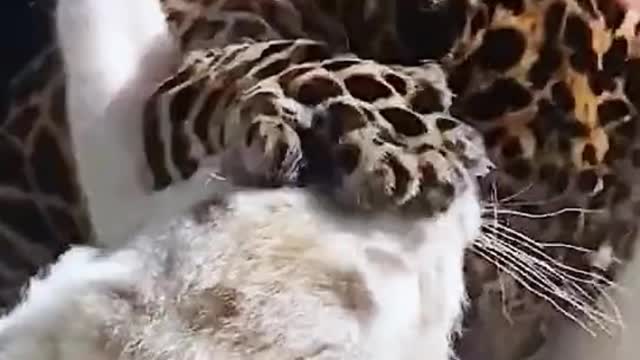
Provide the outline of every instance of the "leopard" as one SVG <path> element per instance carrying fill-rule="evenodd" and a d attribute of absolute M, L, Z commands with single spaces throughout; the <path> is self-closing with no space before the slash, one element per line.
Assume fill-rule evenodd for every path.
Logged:
<path fill-rule="evenodd" d="M 121 235 L 127 238 L 123 245 L 106 247 L 72 247 L 43 275 L 32 279 L 20 304 L 0 320 L 0 359 L 200 359 L 218 357 L 229 359 L 415 359 L 425 357 L 444 360 L 452 356 L 451 339 L 459 323 L 464 303 L 463 252 L 479 234 L 482 219 L 477 182 L 488 170 L 479 134 L 441 111 L 419 114 L 409 104 L 424 88 L 444 86 L 444 75 L 435 64 L 396 68 L 352 57 L 344 58 L 326 51 L 320 42 L 304 40 L 275 40 L 189 53 L 175 74 L 160 82 L 172 69 L 173 42 L 157 2 L 61 0 L 56 10 L 56 26 L 66 72 L 69 122 L 79 173 L 91 209 L 104 209 L 105 198 L 123 198 L 114 211 L 148 219 L 140 228 Z M 363 100 L 371 87 L 352 83 L 365 74 L 406 79 L 407 94 Z M 140 164 L 148 166 L 156 196 L 139 201 L 143 187 L 134 187 Z M 115 232 L 107 233 L 109 217 L 100 212 L 92 213 L 98 239 L 107 244 Z M 215 134 L 209 142 L 181 109 L 205 114 L 207 133 Z M 200 106 L 190 89 L 214 99 L 236 99 L 226 104 Z M 206 184 L 198 183 L 197 167 L 220 176 Z M 284 57 L 298 77 L 274 68 L 273 62 Z M 420 170 L 423 184 L 407 184 L 404 178 Z M 164 173 L 181 176 L 162 190 Z M 149 203 L 171 214 L 161 217 Z M 365 160 L 349 157 L 356 148 Z M 386 143 L 379 155 L 372 150 Z M 345 90 L 338 93 L 329 80 Z M 144 151 L 131 156 L 137 145 Z M 308 70 L 306 80 L 299 71 Z"/>
<path fill-rule="evenodd" d="M 455 95 L 451 100 L 451 115 L 482 132 L 491 159 L 497 166 L 495 177 L 484 180 L 483 193 L 493 197 L 504 211 L 495 210 L 511 230 L 506 236 L 503 224 L 484 226 L 483 246 L 499 239 L 527 244 L 522 235 L 542 242 L 543 256 L 530 247 L 526 250 L 576 269 L 578 275 L 590 274 L 607 285 L 632 257 L 635 234 L 633 170 L 635 127 L 635 45 L 637 13 L 614 1 L 440 1 L 415 1 L 242 2 L 168 1 L 163 4 L 170 25 L 182 40 L 179 49 L 208 48 L 226 44 L 233 36 L 254 46 L 274 36 L 286 39 L 308 38 L 325 43 L 336 53 L 347 49 L 361 58 L 392 65 L 415 66 L 426 59 L 437 61 L 447 76 L 447 84 Z M 502 263 L 513 265 L 513 260 L 500 254 L 501 247 L 469 253 L 465 270 L 472 308 L 467 317 L 471 334 L 463 336 L 460 348 L 473 355 L 490 352 L 489 358 L 523 358 L 536 352 L 546 340 L 558 307 L 572 306 L 560 298 L 566 293 L 541 290 L 533 273 L 514 272 Z M 173 171 L 172 179 L 183 177 L 178 167 L 193 168 L 192 154 L 180 156 L 184 164 L 163 162 L 162 167 Z M 174 138 L 191 137 L 196 156 L 211 150 L 199 143 L 195 129 Z M 344 86 L 342 78 L 332 76 L 328 83 Z M 234 13 L 221 18 L 220 8 L 227 7 Z M 584 282 L 589 287 L 599 288 L 601 283 Z M 238 20 L 227 24 L 226 19 Z"/>

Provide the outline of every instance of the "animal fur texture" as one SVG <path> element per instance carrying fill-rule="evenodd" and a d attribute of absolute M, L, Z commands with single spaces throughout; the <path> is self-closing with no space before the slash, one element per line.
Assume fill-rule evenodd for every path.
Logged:
<path fill-rule="evenodd" d="M 102 0 L 60 0 L 57 11 L 57 29 L 67 72 L 69 116 L 82 185 L 86 191 L 98 239 L 105 248 L 77 247 L 68 251 L 44 274 L 32 280 L 20 305 L 0 320 L 0 360 L 75 360 L 346 359 L 386 360 L 419 359 L 445 360 L 451 356 L 450 337 L 457 328 L 464 303 L 463 252 L 479 234 L 481 221 L 480 203 L 473 178 L 446 211 L 430 218 L 406 220 L 386 214 L 360 216 L 343 212 L 305 188 L 252 191 L 227 186 L 222 180 L 205 183 L 206 170 L 184 183 L 152 196 L 143 190 L 141 136 L 135 121 L 140 119 L 143 101 L 160 79 L 173 70 L 176 52 L 156 1 Z M 218 202 L 199 203 L 203 199 L 214 199 Z"/>
<path fill-rule="evenodd" d="M 139 236 L 121 250 L 109 251 L 80 247 L 67 251 L 44 278 L 33 280 L 23 303 L 0 322 L 0 359 L 5 360 L 143 360 L 178 359 L 193 360 L 216 359 L 361 359 L 374 360 L 425 359 L 444 360 L 450 357 L 450 337 L 461 316 L 464 294 L 462 263 L 464 250 L 479 233 L 481 211 L 473 188 L 457 199 L 447 212 L 433 219 L 410 221 L 387 215 L 361 217 L 342 213 L 303 188 L 235 192 L 220 203 L 198 206 L 163 227 Z"/>

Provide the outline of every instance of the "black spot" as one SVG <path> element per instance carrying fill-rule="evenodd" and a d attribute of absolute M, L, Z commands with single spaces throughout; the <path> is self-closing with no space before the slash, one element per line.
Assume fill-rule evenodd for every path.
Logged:
<path fill-rule="evenodd" d="M 621 124 L 614 128 L 614 132 L 619 136 L 629 141 L 634 139 L 636 135 L 638 123 L 638 118 L 635 116 L 629 120 L 621 123 Z"/>
<path fill-rule="evenodd" d="M 502 115 L 508 111 L 516 111 L 525 107 L 531 103 L 532 99 L 531 93 L 515 80 L 510 78 L 503 78 L 497 80 L 487 89 L 483 92 L 476 93 L 469 98 L 467 105 L 467 110 L 470 116 L 478 120 L 488 120 Z"/>
<path fill-rule="evenodd" d="M 76 198 L 77 194 L 74 187 L 72 172 L 67 165 L 63 151 L 53 135 L 41 129 L 37 135 L 29 163 L 32 165 L 34 174 L 40 191 L 51 195 L 63 197 L 61 198 L 67 202 L 74 203 L 80 200 Z"/>
<path fill-rule="evenodd" d="M 570 182 L 570 175 L 567 169 L 562 168 L 557 171 L 554 178 L 549 178 L 552 191 L 553 191 L 557 194 L 563 193 L 568 187 Z"/>
<path fill-rule="evenodd" d="M 552 164 L 547 163 L 542 165 L 541 165 L 539 169 L 538 176 L 539 180 L 545 181 L 549 182 L 552 179 L 556 177 L 559 171 L 558 167 Z"/>
<path fill-rule="evenodd" d="M 12 117 L 8 123 L 7 128 L 7 133 L 8 133 L 23 141 L 31 134 L 34 127 L 36 123 L 40 116 L 40 111 L 38 107 L 34 105 L 28 105 L 17 112 L 14 117 Z"/>
<path fill-rule="evenodd" d="M 613 41 L 607 52 L 603 55 L 602 64 L 603 71 L 607 74 L 611 76 L 617 76 L 621 74 L 624 69 L 625 61 L 628 55 L 628 44 L 626 39 L 622 37 L 616 37 Z"/>
<path fill-rule="evenodd" d="M 405 80 L 400 76 L 392 73 L 388 73 L 384 75 L 384 80 L 392 86 L 398 94 L 402 95 L 406 95 L 408 89 L 407 88 L 407 84 Z"/>
<path fill-rule="evenodd" d="M 569 61 L 574 70 L 581 73 L 591 73 L 597 71 L 597 55 L 593 49 L 587 49 L 589 50 L 575 52 L 570 56 Z"/>
<path fill-rule="evenodd" d="M 58 127 L 64 128 L 68 126 L 67 120 L 66 105 L 66 91 L 65 86 L 58 86 L 54 91 L 51 101 L 49 111 L 52 120 Z"/>
<path fill-rule="evenodd" d="M 46 212 L 53 226 L 56 230 L 60 238 L 64 240 L 64 244 L 78 244 L 86 242 L 86 239 L 74 218 L 65 210 L 54 206 L 46 206 Z"/>
<path fill-rule="evenodd" d="M 625 67 L 625 77 L 626 79 L 624 89 L 625 94 L 627 95 L 629 99 L 636 107 L 640 108 L 640 59 L 637 58 L 628 60 Z"/>
<path fill-rule="evenodd" d="M 416 59 L 439 59 L 448 53 L 455 41 L 459 39 L 466 26 L 467 14 L 469 7 L 467 0 L 454 0 L 442 2 L 436 6 L 425 8 L 422 0 L 404 0 L 394 2 L 396 8 L 395 15 L 399 39 L 405 47 L 413 51 L 412 57 Z"/>
<path fill-rule="evenodd" d="M 517 157 L 521 155 L 523 151 L 520 141 L 517 137 L 509 137 L 504 143 L 502 147 L 502 152 L 503 156 L 507 159 L 512 159 Z"/>
<path fill-rule="evenodd" d="M 596 165 L 598 162 L 596 149 L 593 144 L 587 143 L 589 144 L 586 144 L 583 150 L 582 156 L 582 160 L 588 164 L 591 165 Z"/>
<path fill-rule="evenodd" d="M 66 239 L 59 239 L 46 220 L 47 217 L 42 213 L 34 201 L 28 199 L 8 198 L 3 199 L 3 206 L 0 206 L 0 217 L 7 226 L 12 230 L 30 239 L 45 243 L 47 247 L 58 247 L 61 243 L 65 243 Z"/>
<path fill-rule="evenodd" d="M 417 136 L 425 134 L 427 131 L 426 127 L 419 116 L 405 109 L 397 107 L 388 107 L 380 110 L 380 114 L 389 122 L 398 133 L 407 136 Z"/>
<path fill-rule="evenodd" d="M 207 95 L 207 99 L 194 120 L 194 132 L 206 149 L 209 154 L 213 152 L 209 137 L 210 122 L 213 114 L 223 93 L 223 89 L 215 89 Z"/>
<path fill-rule="evenodd" d="M 184 87 L 177 91 L 171 100 L 169 106 L 169 119 L 172 124 L 181 124 L 186 120 L 187 116 L 198 96 L 202 87 L 206 81 L 206 79 L 202 79 Z"/>
<path fill-rule="evenodd" d="M 144 151 L 147 163 L 153 175 L 153 190 L 162 190 L 171 184 L 172 179 L 164 163 L 166 149 L 161 135 L 157 111 L 156 94 L 147 103 L 144 110 L 143 119 Z"/>
<path fill-rule="evenodd" d="M 180 173 L 181 179 L 188 179 L 197 171 L 198 163 L 192 159 L 190 154 L 191 144 L 188 138 L 184 132 L 175 129 L 171 133 L 171 157 L 174 165 Z"/>
<path fill-rule="evenodd" d="M 478 33 L 478 31 L 486 27 L 487 23 L 487 16 L 485 12 L 481 10 L 480 10 L 476 12 L 472 18 L 470 28 L 470 35 L 473 36 Z"/>
<path fill-rule="evenodd" d="M 337 72 L 355 65 L 362 63 L 362 61 L 358 59 L 332 59 L 322 63 L 322 67 L 331 72 Z"/>
<path fill-rule="evenodd" d="M 620 3 L 614 1 L 604 0 L 596 0 L 597 6 L 600 10 L 604 17 L 605 23 L 608 29 L 613 30 L 617 30 L 621 26 L 625 16 L 626 11 Z"/>
<path fill-rule="evenodd" d="M 278 76 L 278 84 L 284 89 L 287 96 L 291 96 L 290 92 L 291 90 L 290 86 L 292 81 L 317 68 L 313 65 L 303 65 L 301 66 L 297 66 L 289 69 L 284 72 Z"/>
<path fill-rule="evenodd" d="M 640 149 L 635 148 L 631 153 L 631 162 L 634 168 L 640 168 Z"/>
<path fill-rule="evenodd" d="M 516 64 L 523 56 L 526 45 L 526 40 L 523 34 L 518 30 L 514 28 L 501 28 L 488 31 L 485 35 L 482 44 L 474 55 L 479 65 L 487 69 L 499 71 L 503 71 L 507 70 Z"/>
<path fill-rule="evenodd" d="M 425 143 L 423 143 L 412 149 L 417 153 L 423 153 L 429 151 L 435 150 L 435 148 L 433 145 Z"/>
<path fill-rule="evenodd" d="M 552 45 L 558 38 L 561 32 L 561 28 L 563 24 L 566 11 L 566 3 L 558 1 L 549 6 L 545 15 L 544 19 L 544 23 L 545 45 Z"/>
<path fill-rule="evenodd" d="M 359 110 L 350 104 L 339 102 L 334 102 L 328 106 L 326 110 L 330 123 L 330 137 L 332 141 L 336 141 L 343 135 L 366 126 L 367 122 L 364 120 L 363 115 Z"/>
<path fill-rule="evenodd" d="M 525 180 L 532 175 L 532 170 L 530 162 L 528 160 L 520 158 L 515 160 L 511 161 L 505 166 L 504 171 L 516 179 L 521 180 Z"/>
<path fill-rule="evenodd" d="M 537 104 L 538 108 L 537 112 L 532 121 L 528 124 L 534 134 L 538 146 L 542 147 L 545 143 L 551 133 L 556 129 L 558 125 L 565 122 L 565 114 L 555 105 L 546 99 L 540 99 Z"/>
<path fill-rule="evenodd" d="M 294 60 L 295 63 L 303 63 L 319 61 L 325 60 L 331 58 L 332 54 L 326 44 L 317 42 L 311 43 L 305 42 L 301 43 L 297 41 L 295 44 L 296 50 L 291 56 Z"/>
<path fill-rule="evenodd" d="M 348 91 L 355 97 L 366 102 L 372 102 L 378 99 L 388 97 L 392 95 L 391 89 L 384 83 L 370 76 L 364 75 L 353 75 L 343 80 Z"/>
<path fill-rule="evenodd" d="M 61 53 L 57 47 L 52 47 L 52 49 L 47 51 L 42 65 L 35 68 L 34 71 L 26 71 L 19 76 L 19 81 L 11 83 L 8 87 L 9 93 L 15 104 L 23 104 L 33 93 L 39 93 L 41 89 L 45 88 L 54 77 L 60 73 L 62 65 Z M 0 119 L 0 122 L 5 119 Z"/>
<path fill-rule="evenodd" d="M 488 148 L 492 148 L 499 144 L 501 140 L 505 137 L 506 130 L 502 127 L 498 127 L 496 128 L 491 130 L 485 133 L 484 140 L 485 140 L 485 144 Z"/>
<path fill-rule="evenodd" d="M 427 162 L 421 168 L 421 177 L 422 183 L 421 181 L 422 186 L 427 187 L 433 186 L 439 183 L 438 175 L 436 170 L 432 164 Z"/>
<path fill-rule="evenodd" d="M 278 74 L 285 70 L 289 67 L 290 63 L 290 59 L 286 58 L 277 59 L 269 63 L 264 65 L 260 68 L 254 73 L 254 77 L 258 80 L 264 79 L 271 76 Z"/>
<path fill-rule="evenodd" d="M 448 84 L 452 92 L 459 95 L 464 93 L 471 81 L 474 65 L 471 58 L 469 58 L 463 62 L 463 63 L 456 67 L 452 70 L 448 79 Z"/>
<path fill-rule="evenodd" d="M 402 196 L 406 194 L 411 176 L 409 170 L 401 163 L 397 157 L 390 153 L 386 153 L 384 158 L 385 162 L 389 165 L 394 175 L 394 191 L 397 196 Z"/>
<path fill-rule="evenodd" d="M 440 131 L 446 132 L 447 131 L 456 128 L 458 125 L 458 123 L 451 119 L 445 118 L 437 118 L 436 121 L 436 125 Z"/>
<path fill-rule="evenodd" d="M 439 112 L 444 110 L 444 104 L 442 103 L 441 94 L 437 89 L 429 84 L 425 83 L 409 100 L 411 108 L 415 111 L 422 114 L 427 114 L 435 112 Z"/>
<path fill-rule="evenodd" d="M 612 92 L 615 91 L 616 84 L 613 78 L 608 74 L 602 70 L 588 75 L 588 82 L 591 89 L 596 96 L 601 95 L 604 91 L 608 91 Z"/>
<path fill-rule="evenodd" d="M 627 184 L 620 182 L 619 182 L 613 191 L 612 200 L 614 204 L 624 203 L 624 202 L 628 201 L 631 196 L 631 189 Z"/>
<path fill-rule="evenodd" d="M 337 156 L 338 160 L 341 167 L 345 172 L 348 175 L 352 174 L 356 169 L 360 159 L 361 152 L 360 148 L 356 145 L 350 144 L 343 144 L 338 147 Z"/>
<path fill-rule="evenodd" d="M 592 169 L 587 169 L 589 170 L 584 170 L 579 173 L 577 179 L 577 186 L 580 191 L 584 193 L 591 193 L 595 188 L 598 182 L 599 178 L 596 172 Z"/>
<path fill-rule="evenodd" d="M 564 34 L 564 41 L 567 46 L 577 52 L 583 52 L 592 48 L 592 32 L 587 23 L 576 14 L 570 14 L 567 19 Z"/>
<path fill-rule="evenodd" d="M 289 40 L 282 41 L 273 41 L 268 44 L 266 48 L 263 49 L 259 57 L 260 60 L 263 60 L 270 56 L 274 54 L 281 53 L 294 45 L 294 42 Z"/>
<path fill-rule="evenodd" d="M 542 48 L 539 57 L 529 70 L 528 74 L 528 78 L 534 89 L 540 89 L 544 88 L 551 77 L 560 66 L 562 63 L 562 56 L 559 50 L 551 45 Z"/>
<path fill-rule="evenodd" d="M 608 164 L 612 164 L 617 161 L 625 158 L 628 150 L 628 146 L 622 143 L 615 138 L 611 137 L 609 141 L 609 146 L 606 153 L 604 158 L 604 162 Z"/>
<path fill-rule="evenodd" d="M 612 122 L 621 120 L 630 114 L 630 109 L 624 101 L 620 99 L 611 99 L 605 101 L 598 105 L 597 111 L 599 123 L 604 126 Z"/>
<path fill-rule="evenodd" d="M 297 93 L 295 96 L 296 100 L 306 105 L 315 106 L 328 99 L 341 95 L 343 91 L 340 85 L 332 79 L 325 77 L 318 76 L 305 80 L 304 82 L 299 88 Z"/>
<path fill-rule="evenodd" d="M 4 186 L 6 185 L 26 191 L 30 191 L 30 184 L 26 177 L 25 156 L 23 152 L 16 141 L 5 136 L 4 134 L 0 133 L 0 185 Z"/>
<path fill-rule="evenodd" d="M 551 91 L 551 95 L 553 100 L 556 105 L 560 107 L 563 111 L 569 112 L 573 110 L 575 106 L 575 100 L 572 94 L 570 89 L 564 81 L 559 81 L 552 85 Z"/>
<path fill-rule="evenodd" d="M 156 93 L 165 93 L 174 88 L 185 83 L 190 80 L 193 73 L 193 68 L 189 66 L 186 66 L 179 70 L 177 74 L 171 77 L 162 83 L 157 89 Z"/>

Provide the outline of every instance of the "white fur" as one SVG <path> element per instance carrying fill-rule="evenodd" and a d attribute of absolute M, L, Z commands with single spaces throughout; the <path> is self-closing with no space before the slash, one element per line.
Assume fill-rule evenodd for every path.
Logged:
<path fill-rule="evenodd" d="M 56 27 L 67 74 L 68 115 L 71 126 L 74 150 L 78 163 L 80 180 L 88 197 L 92 220 L 100 245 L 117 246 L 149 223 L 162 223 L 172 215 L 219 190 L 213 181 L 208 187 L 201 186 L 206 182 L 205 170 L 201 171 L 189 181 L 178 184 L 167 191 L 151 194 L 143 155 L 142 118 L 143 103 L 158 83 L 173 71 L 180 58 L 176 44 L 170 35 L 159 2 L 155 0 L 59 0 L 56 15 Z"/>
<path fill-rule="evenodd" d="M 202 214 L 181 216 L 162 229 L 138 237 L 126 248 L 109 253 L 81 247 L 68 251 L 43 279 L 34 279 L 24 302 L 0 322 L 0 360 L 65 360 L 256 359 L 275 360 L 299 358 L 365 360 L 446 360 L 449 355 L 449 336 L 459 320 L 464 299 L 462 264 L 464 248 L 479 234 L 480 210 L 474 189 L 457 199 L 449 211 L 436 218 L 418 221 L 408 221 L 385 215 L 362 218 L 340 214 L 334 208 L 327 208 L 304 189 L 235 192 L 226 204 L 215 206 L 203 222 Z M 243 293 L 240 314 L 221 323 L 209 314 L 216 310 L 214 298 L 197 296 L 221 283 Z M 345 274 L 359 274 L 373 304 L 355 310 L 346 305 L 330 290 Z M 403 265 L 390 267 L 367 255 L 373 249 L 387 254 Z M 255 352 L 264 342 L 272 345 Z M 236 348 L 232 346 L 236 338 L 241 340 Z M 184 309 L 198 309 L 185 314 Z"/>

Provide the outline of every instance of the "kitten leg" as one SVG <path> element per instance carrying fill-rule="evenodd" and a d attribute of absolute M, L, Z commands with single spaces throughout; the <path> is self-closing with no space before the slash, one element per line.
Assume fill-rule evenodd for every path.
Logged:
<path fill-rule="evenodd" d="M 151 223 L 162 222 L 165 218 L 209 194 L 212 187 L 205 187 L 205 174 L 162 193 L 151 193 L 145 179 L 148 175 L 143 153 L 142 116 L 143 105 L 161 80 L 173 72 L 180 56 L 177 46 L 170 34 L 158 1 L 148 0 L 60 0 L 56 12 L 56 27 L 66 71 L 68 116 L 72 133 L 74 149 L 78 163 L 80 181 L 87 196 L 93 223 L 99 243 L 112 246 L 120 244 L 142 227 Z"/>

